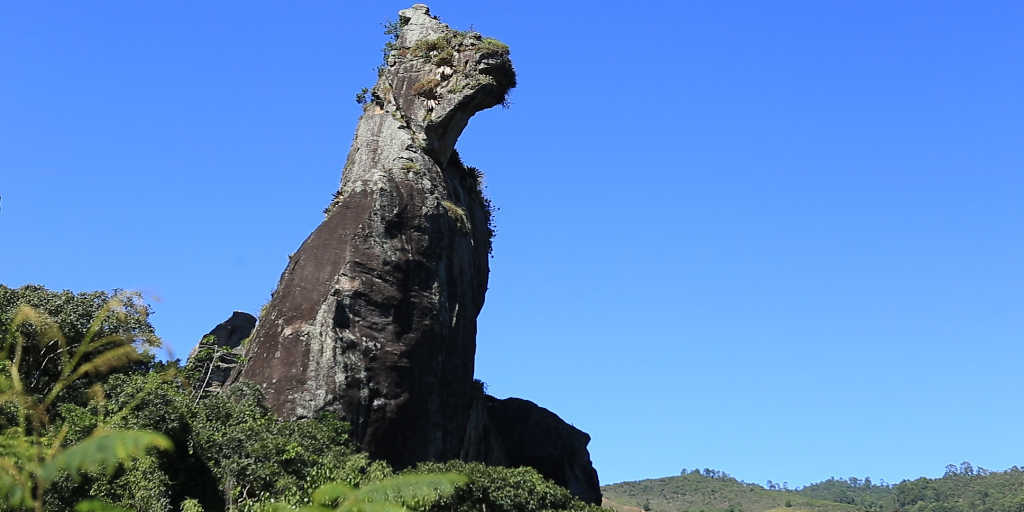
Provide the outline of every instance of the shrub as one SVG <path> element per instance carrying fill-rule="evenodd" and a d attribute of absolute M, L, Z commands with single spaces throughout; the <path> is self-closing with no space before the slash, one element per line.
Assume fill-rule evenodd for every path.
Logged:
<path fill-rule="evenodd" d="M 429 57 L 436 52 L 440 53 L 447 49 L 451 51 L 453 43 L 448 35 L 443 35 L 432 38 L 418 40 L 412 47 L 411 50 L 412 55 L 418 57 Z"/>
<path fill-rule="evenodd" d="M 508 45 L 496 39 L 490 38 L 483 38 L 480 44 L 480 49 L 483 54 L 497 54 L 503 57 L 507 57 L 510 53 L 510 49 Z"/>
<path fill-rule="evenodd" d="M 574 497 L 565 489 L 545 479 L 533 468 L 510 468 L 458 461 L 444 463 L 424 462 L 405 473 L 436 473 L 455 472 L 466 476 L 468 481 L 449 496 L 440 499 L 426 510 L 430 512 L 476 512 L 483 510 L 490 512 L 539 512 L 547 510 L 598 511 L 602 509 L 585 504 Z"/>
<path fill-rule="evenodd" d="M 436 66 L 454 66 L 455 53 L 452 48 L 443 48 L 432 60 L 432 64 Z"/>
<path fill-rule="evenodd" d="M 437 99 L 437 93 L 436 89 L 439 87 L 441 82 L 438 78 L 430 77 L 431 78 L 426 78 L 415 84 L 412 89 L 413 94 L 417 95 L 426 99 Z"/>

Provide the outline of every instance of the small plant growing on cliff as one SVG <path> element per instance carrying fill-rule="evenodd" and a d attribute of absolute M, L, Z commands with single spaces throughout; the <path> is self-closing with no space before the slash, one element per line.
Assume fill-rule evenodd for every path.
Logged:
<path fill-rule="evenodd" d="M 339 203 L 341 199 L 342 195 L 341 190 L 338 190 L 333 193 L 331 201 L 328 206 L 323 209 L 323 214 L 328 215 L 333 208 L 333 207 Z M 263 314 L 263 310 L 261 308 L 260 318 Z M 264 307 L 267 305 L 265 303 Z"/>
<path fill-rule="evenodd" d="M 471 231 L 470 221 L 466 211 L 459 206 L 449 201 L 446 200 L 441 202 L 445 208 L 449 216 L 455 223 L 460 230 L 467 232 Z"/>
<path fill-rule="evenodd" d="M 485 213 L 487 217 L 488 243 L 491 244 L 496 233 L 496 225 L 494 221 L 494 215 L 498 208 L 492 202 L 484 193 L 484 175 L 482 171 L 475 167 L 469 166 L 465 166 L 465 175 L 469 185 L 469 189 L 476 195 L 483 205 Z M 489 254 L 492 250 L 492 246 L 489 244 Z M 461 166 L 461 159 L 459 163 Z"/>
<path fill-rule="evenodd" d="M 389 54 L 397 48 L 397 42 L 399 38 L 401 29 L 406 24 L 403 23 L 401 18 L 383 23 L 384 33 L 391 37 L 385 44 L 382 50 L 384 63 L 386 65 Z"/>
<path fill-rule="evenodd" d="M 369 102 L 369 89 L 364 86 L 355 96 L 355 100 L 358 104 L 363 105 Z"/>
<path fill-rule="evenodd" d="M 451 48 L 446 48 L 433 57 L 432 64 L 436 66 L 454 66 L 455 51 Z"/>
<path fill-rule="evenodd" d="M 474 395 L 480 397 L 484 396 L 487 392 L 488 386 L 485 382 L 480 379 L 475 378 L 473 381 L 472 390 Z"/>
<path fill-rule="evenodd" d="M 416 42 L 411 49 L 411 53 L 417 57 L 429 57 L 435 52 L 439 53 L 451 49 L 452 45 L 448 35 L 441 35 L 433 38 L 423 39 Z"/>
<path fill-rule="evenodd" d="M 437 99 L 437 89 L 440 85 L 441 81 L 437 78 L 430 77 L 422 80 L 413 86 L 412 93 L 426 99 Z"/>
<path fill-rule="evenodd" d="M 494 38 L 484 38 L 480 44 L 480 49 L 483 54 L 498 54 L 504 57 L 509 57 L 510 49 L 508 45 Z"/>

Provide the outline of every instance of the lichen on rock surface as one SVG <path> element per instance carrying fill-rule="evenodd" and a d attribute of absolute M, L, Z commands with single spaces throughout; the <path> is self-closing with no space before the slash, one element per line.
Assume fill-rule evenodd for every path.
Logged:
<path fill-rule="evenodd" d="M 323 220 L 291 258 L 249 342 L 243 363 L 232 373 L 231 382 L 246 380 L 260 385 L 271 408 L 282 418 L 310 417 L 324 411 L 336 412 L 352 424 L 351 436 L 371 454 L 401 468 L 421 461 L 454 459 L 472 452 L 478 460 L 498 460 L 485 449 L 466 450 L 471 411 L 482 410 L 473 384 L 477 321 L 487 289 L 492 230 L 489 203 L 480 191 L 480 171 L 464 165 L 455 150 L 456 141 L 474 113 L 503 103 L 516 78 L 507 46 L 474 32 L 459 32 L 438 21 L 423 4 L 399 11 L 396 39 L 388 47 L 385 63 L 365 103 L 339 186 Z M 600 496 L 596 477 L 585 449 L 587 437 L 581 444 L 595 494 Z"/>

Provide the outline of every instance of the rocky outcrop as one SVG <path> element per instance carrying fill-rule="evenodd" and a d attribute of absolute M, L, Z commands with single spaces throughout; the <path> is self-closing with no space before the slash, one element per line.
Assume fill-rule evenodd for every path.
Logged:
<path fill-rule="evenodd" d="M 243 349 L 242 345 L 244 340 L 250 337 L 257 323 L 257 318 L 245 312 L 235 311 L 229 318 L 215 327 L 203 337 L 188 357 L 187 367 L 194 370 L 197 374 L 196 391 L 217 390 L 223 386 L 240 360 Z"/>
<path fill-rule="evenodd" d="M 592 465 L 587 447 L 591 436 L 564 421 L 552 412 L 530 401 L 517 398 L 499 399 L 486 395 L 474 403 L 461 456 L 462 460 L 483 462 L 491 465 L 532 467 L 548 478 L 568 489 L 575 495 L 590 503 L 600 504 L 601 496 L 598 475 Z"/>
<path fill-rule="evenodd" d="M 321 223 L 291 258 L 248 346 L 244 361 L 230 377 L 260 385 L 270 406 L 280 417 L 306 418 L 324 411 L 335 411 L 352 424 L 351 436 L 374 457 L 382 458 L 399 468 L 421 461 L 455 459 L 469 452 L 482 454 L 480 460 L 527 461 L 513 453 L 527 446 L 521 435 L 554 433 L 557 416 L 502 406 L 486 406 L 486 429 L 500 442 L 505 455 L 499 459 L 496 450 L 467 447 L 471 411 L 481 410 L 473 384 L 476 322 L 487 288 L 491 234 L 489 204 L 481 193 L 479 172 L 463 164 L 453 146 L 474 113 L 501 103 L 516 80 L 506 45 L 477 33 L 455 31 L 432 16 L 424 4 L 400 11 L 397 32 L 375 86 L 368 95 L 344 169 L 341 184 Z M 560 452 L 553 447 L 545 448 L 544 457 L 561 456 L 586 445 L 586 435 L 566 425 L 557 438 L 572 444 Z M 520 431 L 499 423 L 506 420 L 531 422 Z M 572 473 L 551 460 L 552 475 Z"/>

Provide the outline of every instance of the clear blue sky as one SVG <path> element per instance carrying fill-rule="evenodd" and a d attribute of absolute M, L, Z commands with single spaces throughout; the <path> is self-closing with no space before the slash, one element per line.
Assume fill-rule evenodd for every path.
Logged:
<path fill-rule="evenodd" d="M 1024 463 L 1022 364 L 1024 357 L 1024 62 L 1024 2 L 970 2 L 475 2 L 435 1 L 431 9 L 456 28 L 473 28 L 509 43 L 520 80 L 509 110 L 486 111 L 473 120 L 459 145 L 464 160 L 487 171 L 488 192 L 499 207 L 490 291 L 480 321 L 477 372 L 494 394 L 532 399 L 592 434 L 592 457 L 604 483 L 677 474 L 682 467 L 717 467 L 745 480 L 800 485 L 838 474 L 889 480 L 940 475 L 945 464 L 966 460 L 993 470 Z M 237 309 L 255 312 L 266 301 L 291 253 L 315 226 L 337 183 L 360 111 L 352 96 L 373 81 L 385 37 L 380 26 L 408 4 L 381 2 L 110 2 L 9 2 L 0 18 L 0 282 L 13 287 L 33 282 L 60 289 L 138 288 L 153 298 L 155 326 L 175 353 L 183 356 L 200 336 Z"/>

